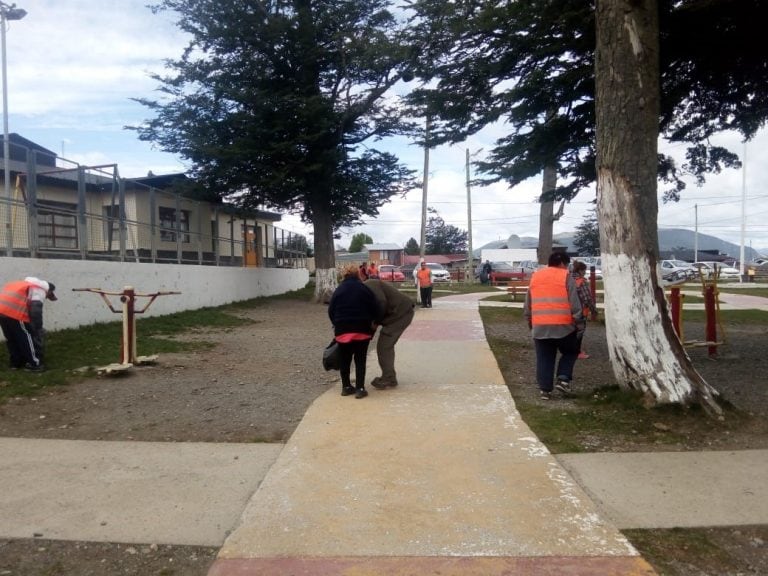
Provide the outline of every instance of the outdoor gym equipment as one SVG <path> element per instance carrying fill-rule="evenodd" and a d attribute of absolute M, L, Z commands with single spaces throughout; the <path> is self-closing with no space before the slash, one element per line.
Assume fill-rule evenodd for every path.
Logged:
<path fill-rule="evenodd" d="M 101 367 L 97 369 L 98 374 L 108 374 L 124 372 L 137 365 L 149 364 L 157 361 L 158 355 L 144 356 L 138 356 L 136 342 L 137 336 L 135 315 L 144 313 L 158 296 L 182 294 L 177 291 L 168 291 L 145 294 L 136 293 L 133 287 L 127 285 L 122 292 L 110 292 L 95 288 L 73 288 L 73 291 L 81 291 L 98 293 L 113 313 L 122 313 L 123 322 L 121 344 L 120 362 Z M 122 303 L 122 310 L 117 310 L 107 296 L 119 296 Z M 143 308 L 137 310 L 135 306 L 136 298 L 150 298 Z"/>
<path fill-rule="evenodd" d="M 718 274 L 715 274 L 711 280 L 706 279 L 701 274 L 702 292 L 704 298 L 705 320 L 705 341 L 684 341 L 682 318 L 682 304 L 684 297 L 679 287 L 672 287 L 670 295 L 671 314 L 674 329 L 684 346 L 691 347 L 706 346 L 710 358 L 716 357 L 718 353 L 718 346 L 725 344 L 725 331 L 720 320 L 720 313 L 717 284 Z M 723 340 L 717 341 L 717 329 L 719 325 Z"/>

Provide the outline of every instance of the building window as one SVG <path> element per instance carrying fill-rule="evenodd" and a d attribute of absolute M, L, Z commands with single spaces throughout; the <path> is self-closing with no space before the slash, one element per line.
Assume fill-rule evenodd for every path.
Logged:
<path fill-rule="evenodd" d="M 110 249 L 119 241 L 119 225 L 120 227 L 119 217 L 120 207 L 117 205 L 109 205 L 107 206 L 103 206 L 103 211 L 104 239 Z"/>
<path fill-rule="evenodd" d="M 49 248 L 78 249 L 77 219 L 76 215 L 77 205 L 59 202 L 38 200 L 38 233 L 40 246 Z"/>
<path fill-rule="evenodd" d="M 177 227 L 176 210 L 173 208 L 159 207 L 160 233 L 160 237 L 161 241 L 170 242 L 176 242 L 176 233 Z M 190 212 L 186 210 L 181 210 L 178 225 L 181 232 L 185 232 L 182 236 L 182 243 L 190 243 L 191 239 L 188 233 L 190 229 L 189 223 L 190 217 Z"/>

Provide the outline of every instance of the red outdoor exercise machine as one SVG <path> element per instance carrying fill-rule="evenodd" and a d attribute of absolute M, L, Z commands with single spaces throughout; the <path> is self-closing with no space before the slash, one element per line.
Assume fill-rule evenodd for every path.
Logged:
<path fill-rule="evenodd" d="M 144 313 L 158 296 L 180 294 L 182 292 L 174 291 L 159 292 L 148 294 L 137 294 L 132 286 L 125 286 L 122 292 L 110 292 L 95 288 L 74 288 L 73 291 L 81 291 L 98 293 L 113 313 L 122 313 L 123 321 L 121 344 L 120 362 L 111 364 L 97 369 L 98 374 L 109 374 L 126 371 L 137 365 L 149 364 L 157 361 L 157 355 L 147 356 L 138 356 L 136 341 L 137 337 L 136 324 L 136 315 Z M 122 309 L 116 309 L 108 297 L 117 295 L 122 303 Z M 150 298 L 143 308 L 137 310 L 135 304 L 136 298 Z"/>
<path fill-rule="evenodd" d="M 710 358 L 717 357 L 719 346 L 725 343 L 725 332 L 720 321 L 717 281 L 717 276 L 711 281 L 707 281 L 702 276 L 702 291 L 704 299 L 705 319 L 705 341 L 685 341 L 682 322 L 682 307 L 684 296 L 680 291 L 680 287 L 671 287 L 670 302 L 672 320 L 674 329 L 684 346 L 694 347 L 699 346 L 706 346 Z M 717 341 L 717 328 L 719 324 L 722 337 L 722 341 Z"/>

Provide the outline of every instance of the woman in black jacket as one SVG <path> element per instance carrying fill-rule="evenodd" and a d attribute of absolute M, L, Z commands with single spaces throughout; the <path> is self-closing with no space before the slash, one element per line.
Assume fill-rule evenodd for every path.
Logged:
<path fill-rule="evenodd" d="M 343 280 L 332 295 L 328 310 L 329 317 L 334 327 L 335 339 L 339 343 L 340 359 L 340 374 L 342 382 L 342 396 L 354 394 L 357 399 L 368 396 L 365 387 L 366 357 L 369 344 L 383 313 L 374 294 L 360 279 L 357 266 L 353 264 L 342 269 Z M 351 366 L 354 357 L 357 387 L 352 387 L 350 378 Z"/>

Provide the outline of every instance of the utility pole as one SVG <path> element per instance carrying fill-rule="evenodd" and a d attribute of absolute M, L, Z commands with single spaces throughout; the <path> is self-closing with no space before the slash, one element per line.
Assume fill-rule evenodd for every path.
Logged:
<path fill-rule="evenodd" d="M 425 256 L 426 231 L 427 213 L 428 180 L 429 178 L 429 148 L 430 126 L 430 117 L 427 115 L 425 130 L 424 157 L 424 164 L 422 190 L 422 213 L 421 224 L 420 247 L 420 256 L 423 260 Z"/>
<path fill-rule="evenodd" d="M 746 282 L 745 252 L 745 240 L 746 218 L 746 206 L 747 186 L 746 181 L 747 159 L 747 145 L 745 141 L 744 146 L 744 152 L 742 178 L 742 194 L 741 217 L 740 259 L 740 272 L 741 282 Z"/>
<path fill-rule="evenodd" d="M 466 273 L 465 282 L 471 284 L 474 280 L 473 251 L 472 244 L 472 223 L 471 200 L 470 169 L 470 152 L 468 148 L 466 150 L 466 178 L 467 200 L 468 224 L 468 247 Z"/>
<path fill-rule="evenodd" d="M 699 262 L 698 255 L 698 206 L 696 203 L 694 207 L 695 209 L 695 224 L 694 247 L 694 262 Z"/>

